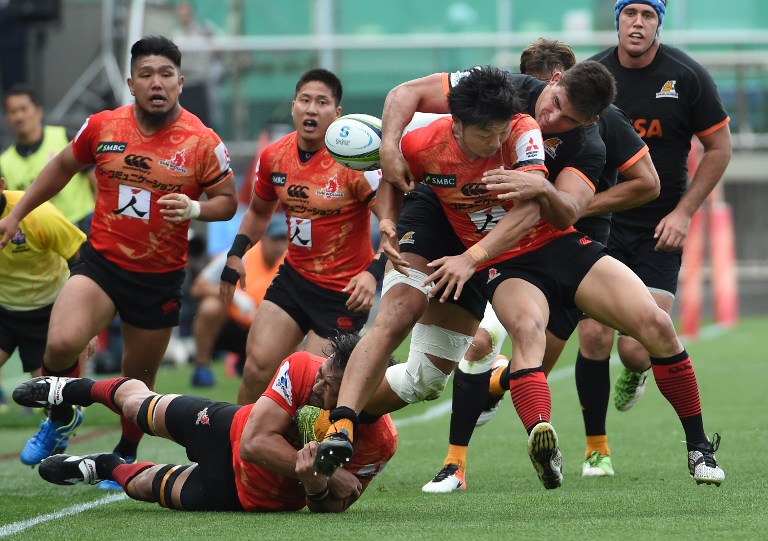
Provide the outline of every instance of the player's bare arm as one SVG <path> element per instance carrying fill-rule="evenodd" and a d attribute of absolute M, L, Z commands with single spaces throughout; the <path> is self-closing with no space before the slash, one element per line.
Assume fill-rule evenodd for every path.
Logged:
<path fill-rule="evenodd" d="M 686 192 L 674 210 L 660 221 L 655 230 L 654 238 L 659 239 L 655 249 L 665 251 L 676 251 L 680 250 L 687 235 L 692 217 L 721 179 L 730 160 L 732 151 L 731 137 L 729 128 L 727 124 L 714 132 L 699 138 L 704 148 L 704 153 Z"/>
<path fill-rule="evenodd" d="M 411 266 L 401 255 L 399 249 L 399 241 L 397 237 L 396 225 L 403 204 L 404 194 L 400 189 L 391 184 L 381 183 L 377 190 L 377 199 L 376 206 L 379 219 L 381 249 L 385 254 L 395 269 L 407 276 L 406 267 Z"/>
<path fill-rule="evenodd" d="M 368 271 L 364 270 L 352 278 L 349 282 L 342 290 L 342 292 L 349 292 L 350 296 L 345 305 L 351 310 L 357 312 L 366 312 L 371 309 L 376 292 L 377 282 L 376 278 Z"/>
<path fill-rule="evenodd" d="M 254 405 L 244 428 L 240 445 L 240 453 L 243 460 L 254 463 L 269 471 L 292 478 L 296 478 L 296 450 L 286 439 L 284 435 L 291 426 L 291 416 L 272 399 L 261 396 Z"/>
<path fill-rule="evenodd" d="M 489 190 L 501 192 L 499 199 L 509 199 L 522 200 L 536 198 L 541 206 L 541 218 L 560 229 L 565 229 L 577 221 L 583 214 L 594 194 L 594 189 L 577 173 L 567 169 L 560 172 L 554 184 L 547 180 L 541 171 L 528 172 L 504 169 L 487 170 L 482 180 L 486 183 Z"/>
<path fill-rule="evenodd" d="M 626 179 L 604 191 L 596 193 L 583 216 L 598 216 L 603 214 L 625 210 L 644 204 L 657 198 L 660 192 L 660 181 L 656 169 L 648 152 L 632 165 L 624 170 L 620 171 Z"/>
<path fill-rule="evenodd" d="M 259 241 L 265 232 L 279 200 L 269 201 L 265 200 L 253 193 L 249 209 L 245 212 L 232 247 L 229 252 L 220 284 L 220 298 L 225 305 L 229 305 L 234 299 L 235 282 L 239 279 L 241 289 L 245 291 L 246 283 L 245 269 L 242 261 L 242 257 L 248 249 Z M 231 275 L 230 279 L 225 278 L 225 273 Z M 237 272 L 237 278 L 232 273 Z"/>
<path fill-rule="evenodd" d="M 404 192 L 411 191 L 415 185 L 415 179 L 400 151 L 400 141 L 404 130 L 416 112 L 448 113 L 448 105 L 442 90 L 442 74 L 438 73 L 421 78 L 405 82 L 392 89 L 386 97 L 382 115 L 382 140 L 380 148 L 381 167 L 384 181 L 392 184 Z"/>

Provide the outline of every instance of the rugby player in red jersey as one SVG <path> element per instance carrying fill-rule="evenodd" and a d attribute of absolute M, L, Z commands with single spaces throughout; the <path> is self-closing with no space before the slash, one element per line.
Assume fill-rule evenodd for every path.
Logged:
<path fill-rule="evenodd" d="M 127 83 L 135 100 L 133 104 L 89 116 L 71 143 L 48 163 L 10 214 L 0 221 L 0 249 L 16 232 L 21 219 L 64 187 L 74 174 L 93 163 L 99 185 L 90 238 L 81 251 L 81 256 L 53 306 L 42 371 L 43 375 L 74 377 L 79 375 L 78 353 L 119 314 L 123 341 L 122 371 L 124 376 L 135 377 L 151 388 L 174 326 L 178 324 L 181 288 L 185 273 L 189 220 L 214 221 L 231 219 L 237 208 L 235 186 L 226 148 L 218 136 L 178 103 L 184 80 L 181 74 L 181 52 L 168 38 L 150 36 L 137 41 L 131 48 L 131 76 Z M 65 446 L 69 435 L 82 421 L 81 411 L 64 402 L 53 407 L 37 433 L 26 444 L 20 456 L 23 463 L 33 465 Z M 114 451 L 129 460 L 134 459 L 142 433 L 123 418 L 123 434 Z"/>
<path fill-rule="evenodd" d="M 247 279 L 242 262 L 244 252 L 261 238 L 278 203 L 282 204 L 289 230 L 289 246 L 285 261 L 266 293 L 254 317 L 248 337 L 247 356 L 237 402 L 243 404 L 253 402 L 264 390 L 281 359 L 296 349 L 306 336 L 304 350 L 320 355 L 329 338 L 337 332 L 358 332 L 366 322 L 375 295 L 377 282 L 384 274 L 384 259 L 374 258 L 370 233 L 370 213 L 374 203 L 380 176 L 378 171 L 364 173 L 344 167 L 332 158 L 325 147 L 324 138 L 327 127 L 341 115 L 342 84 L 336 75 L 324 69 L 312 69 L 302 75 L 296 85 L 295 97 L 291 109 L 295 130 L 264 149 L 257 164 L 251 202 L 231 248 L 221 283 L 222 301 L 231 303 L 237 279 L 243 287 Z"/>

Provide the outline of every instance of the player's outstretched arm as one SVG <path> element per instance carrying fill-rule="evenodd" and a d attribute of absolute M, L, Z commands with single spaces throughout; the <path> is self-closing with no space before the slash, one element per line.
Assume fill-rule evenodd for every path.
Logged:
<path fill-rule="evenodd" d="M 385 100 L 382 116 L 382 140 L 380 152 L 383 180 L 395 186 L 403 192 L 411 191 L 415 185 L 415 180 L 400 151 L 400 140 L 406 127 L 416 112 L 448 113 L 448 105 L 442 87 L 442 74 L 438 73 L 402 83 L 391 90 Z"/>

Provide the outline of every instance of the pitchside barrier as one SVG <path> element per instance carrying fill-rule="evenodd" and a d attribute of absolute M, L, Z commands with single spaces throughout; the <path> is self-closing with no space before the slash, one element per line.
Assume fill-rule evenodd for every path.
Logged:
<path fill-rule="evenodd" d="M 735 254 L 733 219 L 731 207 L 723 200 L 721 183 L 717 185 L 704 204 L 694 215 L 684 246 L 680 279 L 680 324 L 681 334 L 686 337 L 697 337 L 701 326 L 703 297 L 705 284 L 704 275 L 704 263 L 708 256 L 711 270 L 709 284 L 712 288 L 713 310 L 715 323 L 722 326 L 733 326 L 738 320 L 739 314 Z M 692 178 L 701 158 L 702 150 L 700 142 L 694 138 L 689 157 L 689 174 Z"/>

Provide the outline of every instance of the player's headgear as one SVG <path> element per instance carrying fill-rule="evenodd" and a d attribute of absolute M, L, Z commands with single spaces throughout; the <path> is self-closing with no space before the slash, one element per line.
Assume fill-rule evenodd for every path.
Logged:
<path fill-rule="evenodd" d="M 654 9 L 658 15 L 659 23 L 657 31 L 661 29 L 662 26 L 666 8 L 667 0 L 617 0 L 615 6 L 615 20 L 616 28 L 618 31 L 619 21 L 619 16 L 621 12 L 627 5 L 639 3 L 648 5 Z"/>

